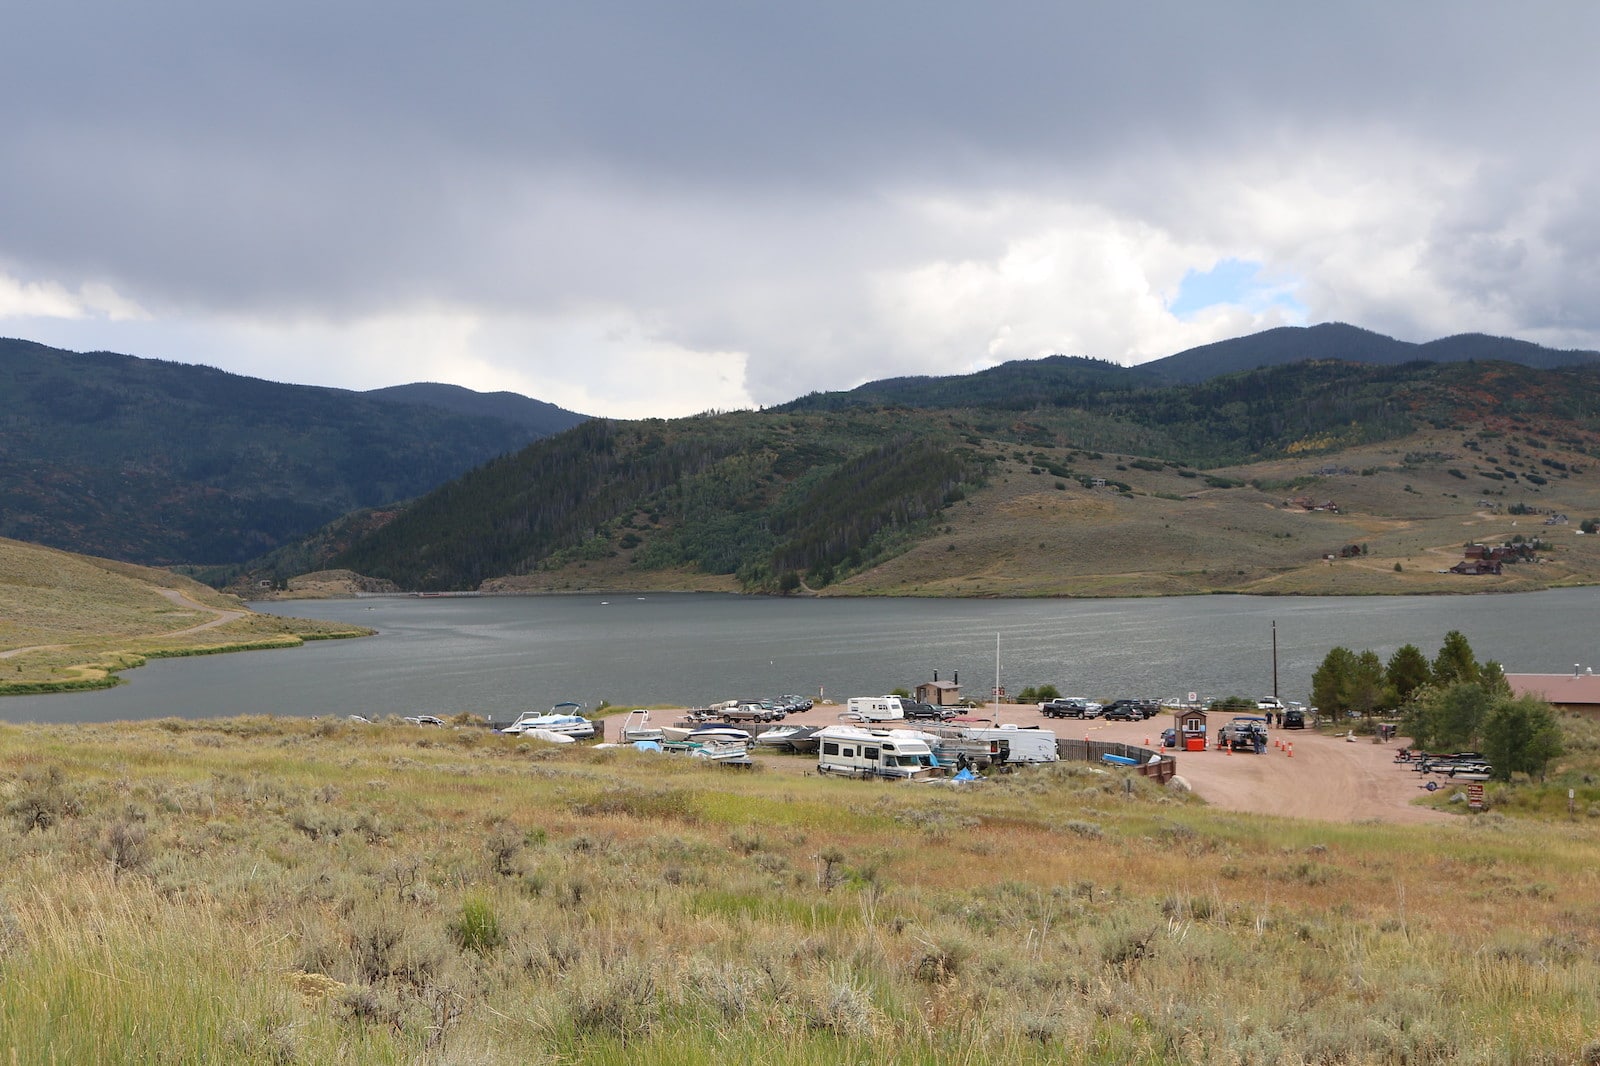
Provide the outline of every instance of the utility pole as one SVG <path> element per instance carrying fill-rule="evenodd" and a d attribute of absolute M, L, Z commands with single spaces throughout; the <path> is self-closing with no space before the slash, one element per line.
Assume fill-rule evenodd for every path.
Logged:
<path fill-rule="evenodd" d="M 1275 699 L 1279 696 L 1278 681 L 1277 638 L 1276 621 L 1272 620 L 1272 654 L 1273 684 L 1272 693 Z"/>

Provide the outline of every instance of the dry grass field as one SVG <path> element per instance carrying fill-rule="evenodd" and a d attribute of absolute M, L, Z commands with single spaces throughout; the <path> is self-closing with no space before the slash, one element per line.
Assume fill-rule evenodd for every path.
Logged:
<path fill-rule="evenodd" d="M 362 635 L 368 630 L 255 614 L 231 597 L 221 595 L 203 584 L 160 570 L 86 557 L 0 538 L 0 694 L 114 685 L 116 671 L 137 666 L 148 658 L 299 645 L 303 640 Z"/>
<path fill-rule="evenodd" d="M 1505 592 L 1600 582 L 1600 539 L 1576 534 L 1581 520 L 1600 515 L 1600 464 L 1565 452 L 1548 453 L 1580 473 L 1546 478 L 1546 485 L 1484 479 L 1481 452 L 1464 446 L 1471 433 L 1436 431 L 1399 442 L 1205 473 L 1240 483 L 1234 487 L 1210 487 L 1201 476 L 1185 477 L 1177 468 L 1141 469 L 1129 455 L 1086 460 L 1059 449 L 1008 453 L 989 486 L 948 510 L 942 532 L 879 566 L 828 589 L 827 594 L 969 596 L 1131 596 L 1219 592 L 1316 595 Z M 1551 541 L 1541 563 L 1507 566 L 1503 575 L 1472 577 L 1441 572 L 1460 561 L 1466 541 L 1506 541 L 1518 535 Z M 1069 462 L 1074 470 L 1128 485 L 1131 491 L 1085 487 L 1044 472 L 1036 459 Z M 1298 495 L 1337 502 L 1340 513 L 1307 510 L 1284 503 Z M 1569 516 L 1568 523 L 1545 526 L 1545 514 L 1510 514 L 1514 504 Z M 1366 546 L 1361 557 L 1324 559 L 1350 544 Z"/>
<path fill-rule="evenodd" d="M 1586 1063 L 1600 1055 L 1600 866 L 1589 820 L 1460 817 L 1443 826 L 1339 825 L 1215 811 L 1144 781 L 1080 764 L 1041 768 L 970 785 L 889 785 L 760 770 L 741 772 L 627 750 L 557 749 L 484 731 L 331 721 L 234 719 L 68 727 L 0 727 L 0 1044 L 11 1062 L 445 1063 Z"/>

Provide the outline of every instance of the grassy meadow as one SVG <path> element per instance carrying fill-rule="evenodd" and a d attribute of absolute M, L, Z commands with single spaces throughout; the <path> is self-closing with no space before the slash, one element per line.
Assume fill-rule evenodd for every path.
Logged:
<path fill-rule="evenodd" d="M 0 538 L 0 695 L 107 687 L 117 683 L 116 672 L 133 668 L 152 658 L 298 646 L 306 640 L 365 635 L 370 629 L 256 614 L 237 601 L 202 584 L 162 570 L 82 556 Z"/>
<path fill-rule="evenodd" d="M 0 1051 L 15 1063 L 1080 1063 L 1564 1063 L 1600 1060 L 1600 875 L 1592 816 L 1466 817 L 1446 828 L 1315 824 L 1211 811 L 1191 797 L 1095 767 L 1058 764 L 959 788 L 846 781 L 772 770 L 736 771 L 628 750 L 550 747 L 481 730 L 286 718 L 0 728 Z"/>

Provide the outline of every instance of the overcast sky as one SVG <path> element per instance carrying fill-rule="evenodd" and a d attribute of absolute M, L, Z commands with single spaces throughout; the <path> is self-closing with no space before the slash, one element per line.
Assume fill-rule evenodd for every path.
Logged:
<path fill-rule="evenodd" d="M 1345 321 L 1413 341 L 1478 330 L 1564 347 L 1600 348 L 1599 3 L 1568 2 L 1144 3 L 605 2 L 141 3 L 9 3 L 0 52 L 0 335 L 209 365 L 275 380 L 363 389 L 424 379 L 532 395 L 585 413 L 632 417 L 768 404 L 889 375 L 958 373 L 1060 352 L 1135 363 L 1276 325 Z"/>

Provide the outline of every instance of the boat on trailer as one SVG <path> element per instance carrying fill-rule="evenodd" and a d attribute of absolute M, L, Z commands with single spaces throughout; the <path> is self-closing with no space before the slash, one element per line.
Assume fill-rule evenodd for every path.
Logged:
<path fill-rule="evenodd" d="M 569 701 L 556 704 L 547 712 L 524 712 L 510 725 L 500 730 L 502 734 L 521 735 L 534 730 L 542 730 L 579 739 L 586 739 L 595 736 L 594 724 L 580 713 L 583 709 L 581 704 Z"/>
<path fill-rule="evenodd" d="M 649 711 L 640 709 L 628 712 L 620 729 L 620 740 L 625 743 L 644 741 L 662 741 L 666 739 L 664 727 L 651 725 Z"/>

